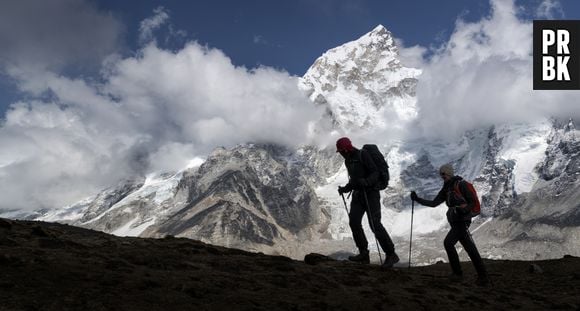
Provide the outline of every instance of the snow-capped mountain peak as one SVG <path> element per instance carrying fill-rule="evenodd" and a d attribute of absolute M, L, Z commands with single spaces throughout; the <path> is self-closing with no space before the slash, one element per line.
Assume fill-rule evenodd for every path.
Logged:
<path fill-rule="evenodd" d="M 316 104 L 326 105 L 335 127 L 346 131 L 370 128 L 402 127 L 402 124 L 415 118 L 417 114 L 416 108 L 415 89 L 421 71 L 417 69 L 404 67 L 400 62 L 397 47 L 391 33 L 383 25 L 378 25 L 375 29 L 357 39 L 330 50 L 317 59 L 300 81 L 300 86 Z M 390 121 L 386 124 L 385 119 Z"/>

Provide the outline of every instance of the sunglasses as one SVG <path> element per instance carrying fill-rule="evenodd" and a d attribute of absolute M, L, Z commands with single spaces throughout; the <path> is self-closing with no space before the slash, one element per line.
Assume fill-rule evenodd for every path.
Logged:
<path fill-rule="evenodd" d="M 447 174 L 443 172 L 441 172 L 439 173 L 441 177 L 447 176 Z"/>

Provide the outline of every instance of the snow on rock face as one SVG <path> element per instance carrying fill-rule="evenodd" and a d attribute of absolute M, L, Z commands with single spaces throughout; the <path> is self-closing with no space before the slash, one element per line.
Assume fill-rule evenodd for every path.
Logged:
<path fill-rule="evenodd" d="M 432 140 L 418 139 L 414 141 L 402 142 L 400 147 L 393 149 L 396 154 L 390 154 L 391 166 L 400 170 L 400 181 L 395 180 L 393 188 L 397 192 L 384 205 L 398 208 L 402 199 L 397 197 L 409 190 L 414 190 L 432 199 L 441 188 L 442 182 L 437 173 L 438 168 L 445 163 L 451 163 L 455 169 L 455 173 L 474 184 L 483 206 L 482 215 L 487 217 L 501 214 L 510 209 L 519 195 L 530 191 L 539 178 L 535 166 L 543 160 L 547 146 L 547 138 L 552 128 L 551 124 L 547 119 L 541 122 L 530 124 L 500 125 L 468 132 L 456 141 Z M 411 161 L 403 161 L 402 152 L 410 155 Z M 403 207 L 407 204 L 403 202 Z"/>
<path fill-rule="evenodd" d="M 547 119 L 533 126 L 527 124 L 503 125 L 496 130 L 504 139 L 502 151 L 499 154 L 499 158 L 507 160 L 513 160 L 515 164 L 514 171 L 514 189 L 516 193 L 522 193 L 529 192 L 539 177 L 538 173 L 534 169 L 537 164 L 543 161 L 548 144 L 547 139 L 549 133 L 551 132 L 552 126 Z"/>
<path fill-rule="evenodd" d="M 416 108 L 415 89 L 421 70 L 403 67 L 398 59 L 398 51 L 391 33 L 380 24 L 375 29 L 356 40 L 330 50 L 317 59 L 300 81 L 299 85 L 316 104 L 326 105 L 333 122 L 337 127 L 345 130 L 367 128 L 384 128 L 388 126 L 399 126 L 415 118 L 417 114 Z M 389 125 L 385 121 L 384 115 L 389 115 Z"/>
<path fill-rule="evenodd" d="M 577 130 L 572 120 L 565 122 L 560 122 L 555 119 L 553 129 L 548 138 L 549 147 L 546 151 L 547 155 L 545 161 L 541 164 L 539 168 L 542 179 L 549 181 L 562 175 L 567 173 L 570 175 L 577 175 L 580 171 L 580 164 L 578 160 L 580 152 L 580 130 Z"/>
<path fill-rule="evenodd" d="M 531 259 L 543 259 L 558 258 L 567 254 L 576 255 L 580 254 L 580 247 L 577 242 L 580 235 L 580 132 L 576 130 L 572 121 L 564 122 L 552 120 L 552 126 L 546 139 L 547 145 L 544 158 L 536 167 L 539 177 L 533 186 L 530 192 L 521 194 L 516 202 L 499 217 L 489 222 L 488 226 L 484 227 L 481 233 L 484 248 L 492 249 L 495 255 L 501 254 L 504 258 Z"/>

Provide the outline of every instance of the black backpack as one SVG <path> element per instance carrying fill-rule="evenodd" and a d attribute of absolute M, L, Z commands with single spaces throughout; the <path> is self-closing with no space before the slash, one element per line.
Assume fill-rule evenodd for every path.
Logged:
<path fill-rule="evenodd" d="M 367 144 L 362 147 L 362 149 L 368 152 L 373 160 L 379 171 L 380 175 L 379 180 L 377 186 L 379 190 L 383 190 L 387 188 L 389 180 L 389 167 L 383 155 L 375 144 Z"/>

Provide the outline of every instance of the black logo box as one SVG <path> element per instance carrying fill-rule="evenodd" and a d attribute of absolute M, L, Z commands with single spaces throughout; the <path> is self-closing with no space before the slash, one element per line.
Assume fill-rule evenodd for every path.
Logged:
<path fill-rule="evenodd" d="M 533 90 L 580 90 L 580 20 L 533 20 Z M 570 77 L 570 81 L 560 81 L 556 80 L 550 81 L 543 81 L 542 76 L 542 60 L 543 56 L 558 56 L 555 44 L 548 49 L 548 54 L 543 54 L 542 47 L 543 42 L 542 33 L 543 29 L 550 29 L 556 31 L 559 29 L 567 30 L 570 34 L 568 46 L 570 53 L 570 58 L 567 64 L 568 70 Z"/>

